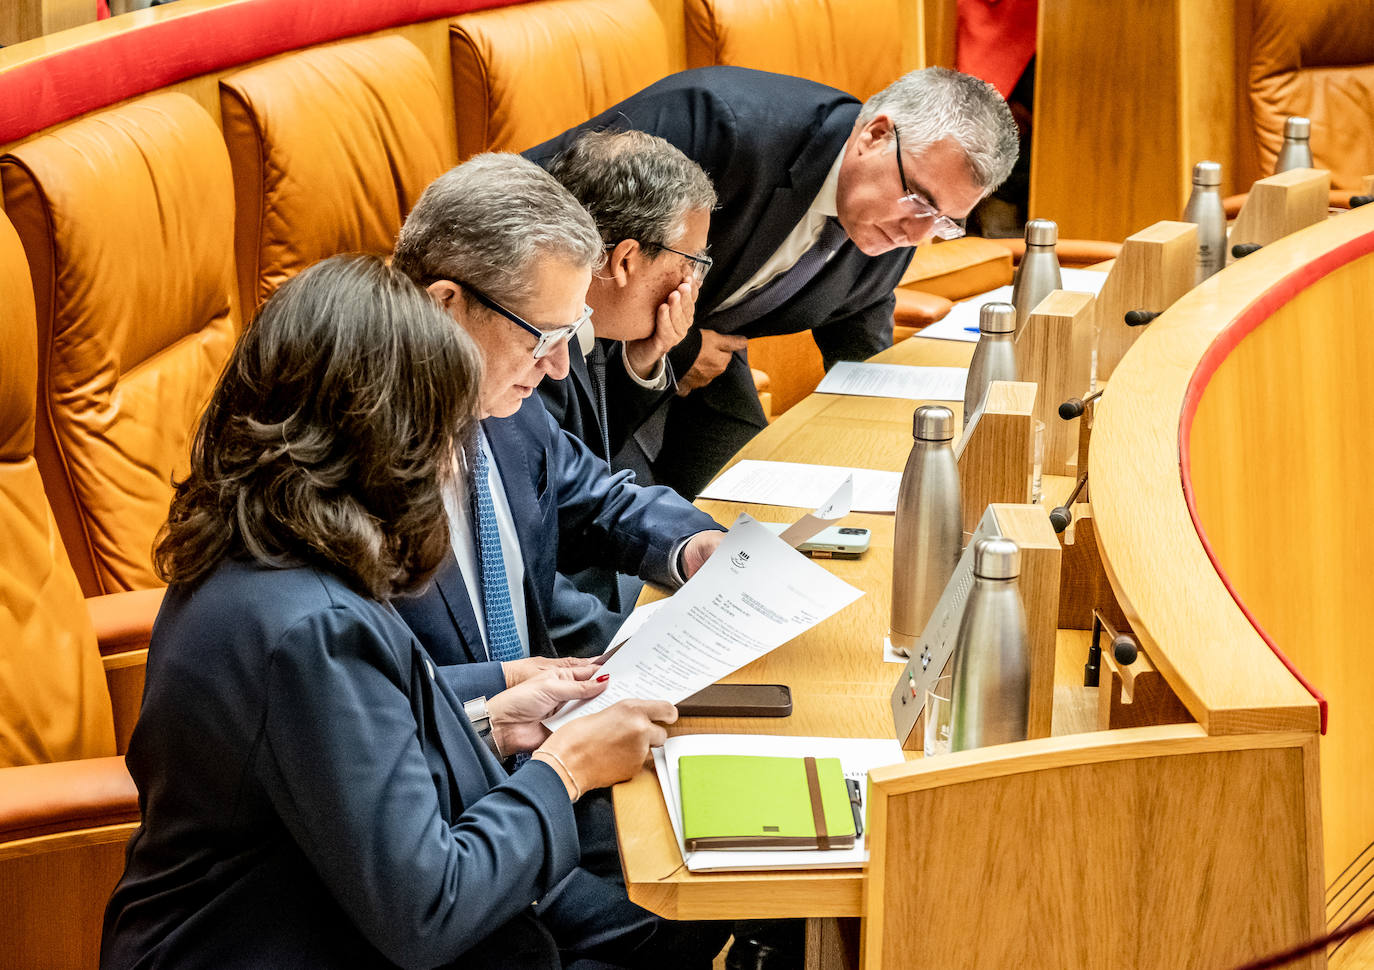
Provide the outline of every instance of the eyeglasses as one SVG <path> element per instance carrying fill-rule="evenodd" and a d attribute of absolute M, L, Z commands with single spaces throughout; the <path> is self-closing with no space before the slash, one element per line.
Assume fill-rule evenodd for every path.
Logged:
<path fill-rule="evenodd" d="M 559 346 L 572 338 L 583 325 L 589 321 L 592 315 L 592 309 L 585 304 L 581 316 L 575 321 L 569 324 L 545 330 L 541 330 L 506 308 L 473 286 L 461 280 L 453 280 L 456 284 L 468 290 L 479 303 L 513 323 L 538 339 L 531 353 L 534 360 L 541 360 Z"/>
<path fill-rule="evenodd" d="M 691 261 L 693 278 L 696 285 L 701 286 L 714 264 L 713 259 L 708 255 L 696 255 L 674 249 L 665 245 L 660 244 L 658 248 L 683 257 Z"/>
<path fill-rule="evenodd" d="M 909 215 L 919 218 L 928 218 L 933 220 L 933 235 L 945 240 L 957 239 L 965 235 L 965 229 L 962 223 L 942 214 L 936 206 L 921 194 L 911 191 L 905 177 L 899 133 L 894 123 L 893 131 L 896 148 L 896 158 L 902 189 L 905 194 L 899 200 Z"/>

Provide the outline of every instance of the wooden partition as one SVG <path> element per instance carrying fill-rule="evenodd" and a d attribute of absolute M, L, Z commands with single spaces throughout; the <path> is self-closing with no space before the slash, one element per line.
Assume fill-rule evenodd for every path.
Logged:
<path fill-rule="evenodd" d="M 1374 672 L 1365 661 L 1365 639 L 1374 615 L 1374 599 L 1363 590 L 1374 523 L 1362 510 L 1373 467 L 1368 442 L 1374 409 L 1366 391 L 1374 350 L 1367 331 L 1374 322 L 1374 213 L 1355 210 L 1275 242 L 1199 286 L 1156 320 L 1118 368 L 1099 408 L 1090 463 L 1098 537 L 1115 592 L 1146 652 L 1193 715 L 1212 734 L 1325 727 L 1320 739 L 1325 878 L 1332 926 L 1371 909 L 1367 870 L 1361 871 L 1374 835 L 1374 746 L 1366 722 L 1374 700 Z"/>

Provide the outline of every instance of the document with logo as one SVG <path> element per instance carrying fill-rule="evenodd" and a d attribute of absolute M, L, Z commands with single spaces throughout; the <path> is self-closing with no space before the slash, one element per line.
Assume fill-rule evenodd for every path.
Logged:
<path fill-rule="evenodd" d="M 816 392 L 842 395 L 898 398 L 912 400 L 963 401 L 968 372 L 967 368 L 848 362 L 843 360 L 833 366 L 816 388 Z"/>
<path fill-rule="evenodd" d="M 598 697 L 570 704 L 544 723 L 551 731 L 573 719 L 600 711 L 620 700 L 636 698 L 666 700 L 674 704 L 796 637 L 856 600 L 862 593 L 801 554 L 749 516 L 741 515 L 709 561 L 604 662 L 603 672 L 611 675 L 608 689 Z"/>

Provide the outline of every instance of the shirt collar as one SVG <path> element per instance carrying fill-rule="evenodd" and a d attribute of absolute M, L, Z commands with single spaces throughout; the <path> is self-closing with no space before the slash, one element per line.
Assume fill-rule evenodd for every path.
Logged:
<path fill-rule="evenodd" d="M 811 204 L 810 211 L 817 216 L 832 217 L 838 217 L 837 202 L 837 190 L 839 173 L 845 150 L 842 148 Z"/>

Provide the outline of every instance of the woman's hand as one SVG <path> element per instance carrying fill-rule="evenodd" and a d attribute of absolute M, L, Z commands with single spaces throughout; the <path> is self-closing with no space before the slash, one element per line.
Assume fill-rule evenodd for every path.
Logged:
<path fill-rule="evenodd" d="M 604 710 L 572 721 L 559 728 L 534 752 L 533 757 L 551 764 L 563 779 L 572 801 L 589 790 L 614 784 L 632 777 L 643 765 L 651 747 L 661 746 L 666 740 L 666 726 L 677 720 L 677 709 L 668 702 L 635 699 L 620 701 Z"/>
<path fill-rule="evenodd" d="M 487 703 L 493 741 L 503 757 L 522 751 L 530 751 L 542 744 L 550 734 L 541 722 L 567 701 L 594 697 L 605 691 L 610 675 L 598 675 L 600 667 L 588 661 L 580 661 L 577 665 L 551 666 L 493 697 Z M 510 662 L 518 664 L 527 661 Z"/>
<path fill-rule="evenodd" d="M 511 688 L 550 670 L 569 670 L 576 671 L 588 667 L 594 667 L 600 663 L 599 659 L 589 659 L 570 657 L 560 658 L 538 657 L 529 657 L 518 660 L 501 662 L 507 688 Z"/>

